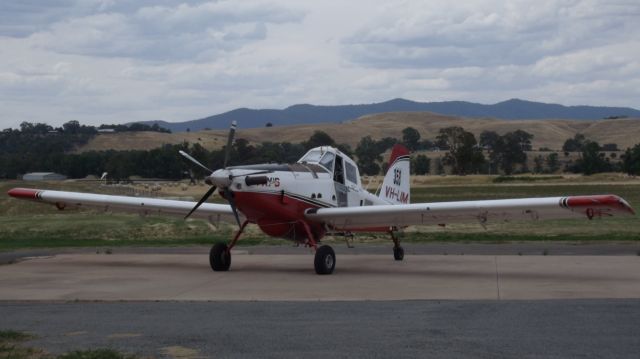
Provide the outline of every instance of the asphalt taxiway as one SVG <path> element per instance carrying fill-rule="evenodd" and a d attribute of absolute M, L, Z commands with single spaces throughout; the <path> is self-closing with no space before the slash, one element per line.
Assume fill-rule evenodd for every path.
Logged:
<path fill-rule="evenodd" d="M 107 347 L 147 357 L 172 358 L 453 358 L 637 358 L 640 350 L 640 300 L 583 300 L 487 301 L 246 302 L 136 302 L 0 303 L 0 328 L 32 332 L 37 338 L 25 344 L 55 353 Z"/>

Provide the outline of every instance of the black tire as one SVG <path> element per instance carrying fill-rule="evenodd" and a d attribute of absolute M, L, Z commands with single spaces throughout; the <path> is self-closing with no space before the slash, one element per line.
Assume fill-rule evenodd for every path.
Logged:
<path fill-rule="evenodd" d="M 404 257 L 404 251 L 403 247 L 399 246 L 398 247 L 394 247 L 393 251 L 394 259 L 397 261 L 402 261 Z"/>
<path fill-rule="evenodd" d="M 211 268 L 215 271 L 228 271 L 230 267 L 231 263 L 231 256 L 230 251 L 227 250 L 227 245 L 224 243 L 217 243 L 211 248 L 209 260 Z"/>
<path fill-rule="evenodd" d="M 331 274 L 335 267 L 336 262 L 334 250 L 328 245 L 324 245 L 317 249 L 315 255 L 314 264 L 316 273 L 320 275 L 324 275 Z"/>

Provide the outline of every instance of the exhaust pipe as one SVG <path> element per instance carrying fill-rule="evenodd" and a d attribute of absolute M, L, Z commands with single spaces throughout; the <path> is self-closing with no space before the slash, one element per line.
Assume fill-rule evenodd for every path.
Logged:
<path fill-rule="evenodd" d="M 266 185 L 268 182 L 268 177 L 266 176 L 255 176 L 251 177 L 247 176 L 246 178 L 245 176 L 245 183 L 247 186 L 258 185 Z"/>

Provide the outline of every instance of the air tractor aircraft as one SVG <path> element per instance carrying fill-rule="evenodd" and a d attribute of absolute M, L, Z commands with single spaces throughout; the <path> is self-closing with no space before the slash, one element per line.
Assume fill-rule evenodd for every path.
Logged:
<path fill-rule="evenodd" d="M 409 152 L 403 145 L 395 145 L 392 150 L 387 171 L 378 194 L 373 194 L 363 188 L 356 163 L 336 148 L 325 146 L 313 148 L 294 164 L 259 164 L 228 167 L 229 151 L 233 142 L 236 126 L 235 121 L 230 128 L 223 169 L 212 171 L 182 150 L 180 154 L 211 174 L 204 180 L 211 187 L 198 202 L 22 188 L 11 189 L 8 193 L 12 197 L 52 204 L 60 210 L 70 207 L 88 207 L 106 211 L 122 211 L 135 212 L 145 215 L 170 215 L 201 218 L 214 223 L 221 221 L 236 221 L 239 228 L 229 243 L 215 243 L 210 251 L 210 266 L 215 271 L 228 271 L 231 264 L 231 251 L 249 223 L 254 223 L 268 236 L 284 238 L 315 249 L 314 267 L 317 274 L 332 274 L 336 264 L 336 255 L 331 247 L 320 242 L 325 235 L 346 234 L 357 232 L 387 232 L 393 242 L 393 257 L 402 261 L 405 254 L 395 233 L 410 225 L 444 225 L 449 223 L 472 222 L 484 225 L 490 222 L 521 220 L 538 220 L 581 217 L 589 219 L 619 215 L 633 215 L 634 211 L 625 200 L 615 195 L 598 195 L 424 203 L 410 203 L 410 163 Z M 205 203 L 216 190 L 229 205 Z"/>

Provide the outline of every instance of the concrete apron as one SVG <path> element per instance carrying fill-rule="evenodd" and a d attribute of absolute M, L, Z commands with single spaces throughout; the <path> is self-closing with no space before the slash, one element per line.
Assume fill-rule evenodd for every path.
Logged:
<path fill-rule="evenodd" d="M 448 299 L 454 300 L 521 299 L 636 298 L 640 298 L 640 256 L 496 256 L 474 255 L 407 255 L 402 262 L 393 261 L 392 255 L 338 255 L 335 274 L 323 276 L 316 275 L 313 268 L 313 255 L 251 255 L 240 252 L 233 255 L 230 272 L 214 272 L 210 269 L 207 254 L 69 254 L 29 259 L 16 264 L 0 266 L 0 300 L 57 301 L 88 300 L 92 301 L 147 300 L 210 301 L 234 300 L 249 301 L 330 301 Z"/>

